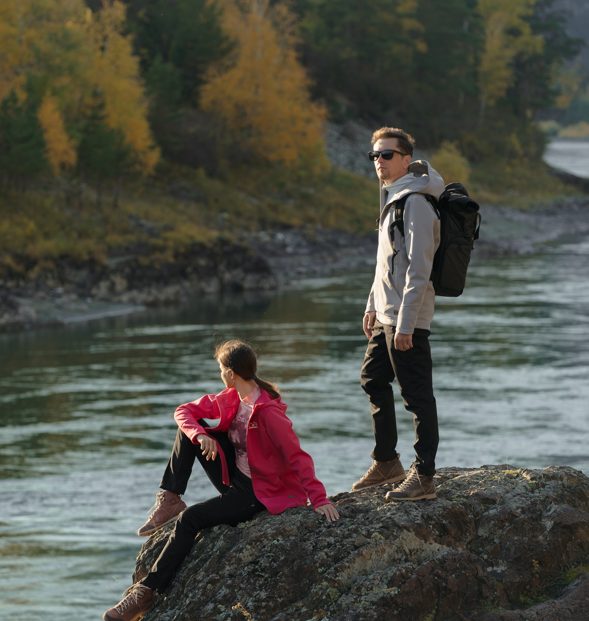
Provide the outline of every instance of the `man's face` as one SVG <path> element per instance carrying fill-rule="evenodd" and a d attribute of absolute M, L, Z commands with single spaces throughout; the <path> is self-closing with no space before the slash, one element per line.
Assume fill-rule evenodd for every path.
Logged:
<path fill-rule="evenodd" d="M 377 175 L 379 179 L 387 185 L 392 183 L 407 173 L 407 169 L 411 162 L 411 155 L 404 156 L 396 152 L 391 160 L 386 160 L 381 156 L 374 162 Z M 383 151 L 389 149 L 399 150 L 397 138 L 386 138 L 377 140 L 373 147 L 373 151 Z"/>

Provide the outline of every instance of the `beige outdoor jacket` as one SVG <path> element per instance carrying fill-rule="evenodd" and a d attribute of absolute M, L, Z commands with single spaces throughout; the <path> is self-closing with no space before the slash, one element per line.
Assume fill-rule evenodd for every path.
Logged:
<path fill-rule="evenodd" d="M 440 222 L 435 210 L 421 194 L 429 194 L 438 199 L 444 189 L 443 178 L 424 160 L 418 160 L 410 164 L 408 173 L 389 187 L 389 193 L 381 189 L 381 216 L 379 226 L 379 238 L 375 276 L 365 312 L 376 311 L 378 320 L 384 324 L 395 326 L 401 334 L 413 334 L 415 328 L 429 329 L 434 313 L 435 292 L 430 279 L 433 259 L 440 242 Z M 394 227 L 394 242 L 397 253 L 393 256 L 393 246 L 390 234 L 390 227 L 394 218 L 394 209 L 390 205 L 408 193 L 412 193 L 405 204 L 404 217 L 405 237 Z"/>

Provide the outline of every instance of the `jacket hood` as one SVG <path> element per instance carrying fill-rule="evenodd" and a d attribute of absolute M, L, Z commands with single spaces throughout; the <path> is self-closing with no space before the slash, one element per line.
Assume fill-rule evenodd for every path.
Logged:
<path fill-rule="evenodd" d="M 258 409 L 265 408 L 268 406 L 277 407 L 284 413 L 287 409 L 287 405 L 282 401 L 281 396 L 274 398 L 267 392 L 262 388 L 261 394 L 255 404 Z"/>
<path fill-rule="evenodd" d="M 409 165 L 408 174 L 395 181 L 390 187 L 393 192 L 388 194 L 385 204 L 385 194 L 384 187 L 381 185 L 381 209 L 387 204 L 398 200 L 408 193 L 417 193 L 428 194 L 438 199 L 443 192 L 445 188 L 444 182 L 440 174 L 425 160 L 416 160 Z"/>

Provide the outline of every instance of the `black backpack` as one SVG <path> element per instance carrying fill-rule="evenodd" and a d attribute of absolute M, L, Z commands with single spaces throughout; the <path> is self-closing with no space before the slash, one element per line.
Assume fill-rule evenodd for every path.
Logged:
<path fill-rule="evenodd" d="M 462 294 L 465 286 L 467 270 L 474 245 L 474 241 L 478 240 L 481 221 L 478 204 L 470 198 L 466 189 L 459 183 L 450 183 L 438 200 L 429 195 L 423 195 L 430 203 L 439 217 L 441 226 L 440 245 L 434 257 L 431 277 L 436 295 L 447 297 L 457 297 Z M 395 208 L 393 222 L 390 227 L 390 234 L 392 238 L 396 226 L 404 238 L 404 226 L 403 215 L 406 201 L 411 194 L 410 192 L 390 206 Z"/>

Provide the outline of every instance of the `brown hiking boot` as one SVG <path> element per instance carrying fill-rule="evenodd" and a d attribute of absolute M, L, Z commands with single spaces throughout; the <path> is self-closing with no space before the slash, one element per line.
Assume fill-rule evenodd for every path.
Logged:
<path fill-rule="evenodd" d="M 147 611 L 153 606 L 153 590 L 138 583 L 133 585 L 123 593 L 124 599 L 116 606 L 105 612 L 103 616 L 104 621 L 136 621 L 142 618 Z"/>
<path fill-rule="evenodd" d="M 179 515 L 186 509 L 186 505 L 177 494 L 167 491 L 159 491 L 156 497 L 156 504 L 150 510 L 155 509 L 146 522 L 138 531 L 138 536 L 149 536 L 165 525 L 178 519 Z"/>
<path fill-rule="evenodd" d="M 351 491 L 353 492 L 372 487 L 400 481 L 406 478 L 405 471 L 400 461 L 400 454 L 394 460 L 383 462 L 374 461 L 373 464 L 364 476 L 360 480 L 353 484 Z"/>
<path fill-rule="evenodd" d="M 434 480 L 434 476 L 425 476 L 418 473 L 416 468 L 413 464 L 403 483 L 396 489 L 387 493 L 385 497 L 386 501 L 401 501 L 408 500 L 412 501 L 424 499 L 432 499 L 436 498 Z"/>

